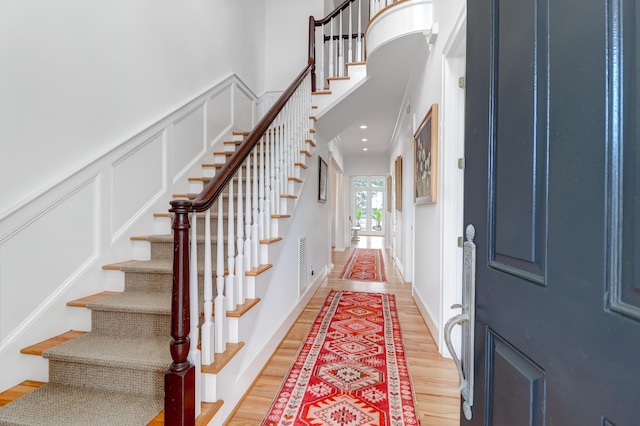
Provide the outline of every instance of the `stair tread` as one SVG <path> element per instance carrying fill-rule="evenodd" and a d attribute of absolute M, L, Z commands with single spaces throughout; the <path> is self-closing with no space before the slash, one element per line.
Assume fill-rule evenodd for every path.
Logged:
<path fill-rule="evenodd" d="M 279 241 L 283 240 L 283 238 L 281 237 L 272 237 L 274 238 L 264 239 L 260 240 L 260 244 L 272 244 Z M 279 215 L 277 216 L 280 216 L 276 218 L 278 218 L 282 217 Z M 272 215 L 272 218 L 274 218 L 274 215 Z"/>
<path fill-rule="evenodd" d="M 129 312 L 155 314 L 170 314 L 171 300 L 171 293 L 168 292 L 154 293 L 128 291 L 113 295 L 113 296 L 95 301 L 88 304 L 88 308 L 94 310 L 117 312 Z"/>
<path fill-rule="evenodd" d="M 47 384 L 46 382 L 26 380 L 13 387 L 2 392 L 0 392 L 0 407 L 1 407 L 22 397 Z M 196 426 L 206 426 L 222 406 L 224 402 L 222 399 L 215 402 L 201 402 L 201 412 L 196 421 Z M 164 409 L 160 413 L 149 422 L 147 426 L 164 426 Z"/>
<path fill-rule="evenodd" d="M 146 370 L 159 370 L 163 371 L 171 364 L 172 360 L 169 349 L 170 338 L 166 336 L 136 336 L 112 335 L 92 332 L 85 334 L 77 338 L 48 349 L 41 355 L 48 359 L 53 360 L 106 366 Z"/>
<path fill-rule="evenodd" d="M 247 276 L 255 276 L 259 275 L 269 269 L 274 265 L 270 264 L 264 264 L 251 269 L 251 270 L 245 272 L 246 277 Z"/>
<path fill-rule="evenodd" d="M 106 265 L 103 265 L 102 268 L 104 270 L 112 270 L 121 271 L 124 266 L 137 262 L 139 262 L 135 260 L 126 260 L 128 261 L 124 261 Z"/>
<path fill-rule="evenodd" d="M 118 293 L 120 292 L 107 291 L 102 292 L 91 295 L 71 301 L 67 302 L 66 306 L 75 307 L 80 307 L 85 308 L 89 302 L 95 301 Z"/>
<path fill-rule="evenodd" d="M 227 343 L 225 352 L 215 354 L 213 363 L 209 365 L 202 365 L 201 368 L 203 373 L 212 374 L 218 374 L 222 369 L 240 350 L 245 344 L 243 341 L 238 343 Z"/>
<path fill-rule="evenodd" d="M 145 424 L 155 417 L 164 406 L 164 398 L 161 394 L 152 396 L 146 395 L 121 393 L 78 386 L 71 386 L 49 383 L 4 406 L 0 413 L 0 424 L 64 425 L 102 425 L 125 424 Z"/>
<path fill-rule="evenodd" d="M 46 382 L 34 381 L 30 380 L 26 380 L 13 387 L 6 390 L 0 393 L 0 407 L 1 407 L 41 387 L 46 384 Z"/>
<path fill-rule="evenodd" d="M 35 355 L 40 356 L 46 350 L 58 345 L 77 338 L 88 333 L 87 331 L 68 330 L 69 331 L 29 346 L 24 348 L 20 350 L 21 353 L 31 355 Z"/>
<path fill-rule="evenodd" d="M 174 239 L 172 234 L 155 234 L 149 235 L 144 237 L 147 242 L 154 243 L 173 243 Z M 211 226 L 211 232 L 216 234 L 211 236 L 211 242 L 217 242 L 217 227 Z M 204 242 L 204 233 L 200 233 L 202 227 L 198 227 L 198 231 L 197 238 L 198 242 Z M 226 238 L 223 239 L 226 240 Z"/>
<path fill-rule="evenodd" d="M 196 421 L 196 426 L 202 426 L 207 425 L 217 412 L 222 406 L 224 401 L 219 399 L 219 401 L 208 403 L 210 402 L 201 402 L 201 412 Z"/>
<path fill-rule="evenodd" d="M 261 298 L 256 298 L 254 299 L 245 299 L 245 303 L 236 305 L 235 310 L 226 312 L 226 316 L 229 317 L 237 318 L 241 317 L 247 312 L 260 302 Z"/>

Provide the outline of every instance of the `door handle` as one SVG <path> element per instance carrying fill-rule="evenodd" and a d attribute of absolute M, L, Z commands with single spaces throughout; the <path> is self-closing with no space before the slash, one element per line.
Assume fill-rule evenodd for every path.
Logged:
<path fill-rule="evenodd" d="M 462 309 L 462 313 L 454 316 L 446 322 L 444 332 L 445 343 L 454 361 L 459 377 L 459 388 L 463 401 L 463 411 L 467 420 L 471 420 L 474 394 L 474 345 L 475 323 L 475 281 L 476 259 L 475 230 L 474 226 L 470 224 L 466 229 L 466 240 L 463 244 L 463 258 L 462 303 L 453 305 L 451 309 Z M 460 325 L 462 329 L 462 351 L 459 358 L 456 353 L 451 340 L 451 332 L 456 325 Z"/>
<path fill-rule="evenodd" d="M 469 322 L 469 314 L 459 314 L 450 318 L 446 323 L 444 333 L 445 343 L 452 357 L 459 376 L 459 390 L 461 391 L 466 388 L 467 380 L 463 371 L 461 361 L 456 353 L 451 340 L 451 334 L 453 327 L 464 322 Z M 463 307 L 460 305 L 454 305 L 450 308 Z"/>

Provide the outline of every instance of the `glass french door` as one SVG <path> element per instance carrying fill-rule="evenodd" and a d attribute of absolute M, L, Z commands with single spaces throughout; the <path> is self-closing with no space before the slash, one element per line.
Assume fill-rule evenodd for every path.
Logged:
<path fill-rule="evenodd" d="M 385 181 L 385 176 L 357 176 L 352 178 L 352 208 L 353 226 L 359 226 L 359 234 L 364 235 L 383 235 L 384 233 L 386 216 Z"/>

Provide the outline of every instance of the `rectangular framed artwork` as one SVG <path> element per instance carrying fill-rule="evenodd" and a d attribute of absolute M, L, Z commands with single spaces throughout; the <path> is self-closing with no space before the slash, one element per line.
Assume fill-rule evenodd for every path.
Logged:
<path fill-rule="evenodd" d="M 414 136 L 414 201 L 416 204 L 425 203 L 435 203 L 437 200 L 437 156 L 438 138 L 437 125 L 438 121 L 437 116 L 437 104 L 433 104 L 418 128 Z"/>
<path fill-rule="evenodd" d="M 386 200 L 387 208 L 387 212 L 391 212 L 392 210 L 392 205 L 391 207 L 392 201 L 392 178 L 389 174 L 386 179 L 387 201 Z"/>
<path fill-rule="evenodd" d="M 318 201 L 324 204 L 327 200 L 327 190 L 328 168 L 327 163 L 319 156 L 319 178 L 318 197 Z"/>
<path fill-rule="evenodd" d="M 396 210 L 400 212 L 402 211 L 402 189 L 403 173 L 402 156 L 398 156 L 395 162 L 395 202 Z"/>

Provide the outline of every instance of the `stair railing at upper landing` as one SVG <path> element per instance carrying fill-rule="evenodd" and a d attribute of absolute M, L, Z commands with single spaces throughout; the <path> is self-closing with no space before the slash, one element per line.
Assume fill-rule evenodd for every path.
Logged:
<path fill-rule="evenodd" d="M 334 78 L 347 77 L 346 64 L 351 63 L 363 62 L 365 58 L 364 32 L 369 22 L 380 11 L 398 0 L 346 0 L 322 20 L 314 20 L 312 24 L 316 27 L 314 36 L 315 46 L 315 64 L 312 82 L 314 92 L 328 87 L 327 79 Z"/>
<path fill-rule="evenodd" d="M 393 2 L 389 0 L 347 0 L 321 21 L 309 17 L 309 42 L 308 61 L 305 67 L 199 194 L 195 198 L 172 200 L 170 211 L 174 215 L 172 226 L 174 239 L 171 314 L 171 336 L 170 350 L 173 362 L 165 374 L 165 425 L 193 425 L 202 401 L 217 402 L 216 389 L 205 389 L 201 395 L 201 367 L 212 364 L 215 353 L 225 352 L 226 343 L 237 343 L 237 337 L 226 322 L 226 314 L 255 296 L 254 279 L 260 264 L 266 263 L 265 252 L 259 248 L 262 241 L 278 237 L 277 218 L 289 215 L 287 199 L 294 195 L 294 183 L 299 180 L 311 139 L 310 129 L 311 97 L 317 82 L 332 76 L 344 75 L 344 68 L 348 62 L 364 60 L 364 35 L 362 29 L 377 12 Z M 320 77 L 316 76 L 316 41 L 320 37 Z M 210 229 L 212 217 L 216 225 L 215 233 Z M 199 287 L 202 288 L 203 302 L 199 303 Z M 354 22 L 358 33 L 353 36 Z M 205 318 L 200 322 L 201 309 Z M 215 272 L 216 278 L 215 287 L 212 278 Z M 214 305 L 216 318 L 213 322 Z"/>

